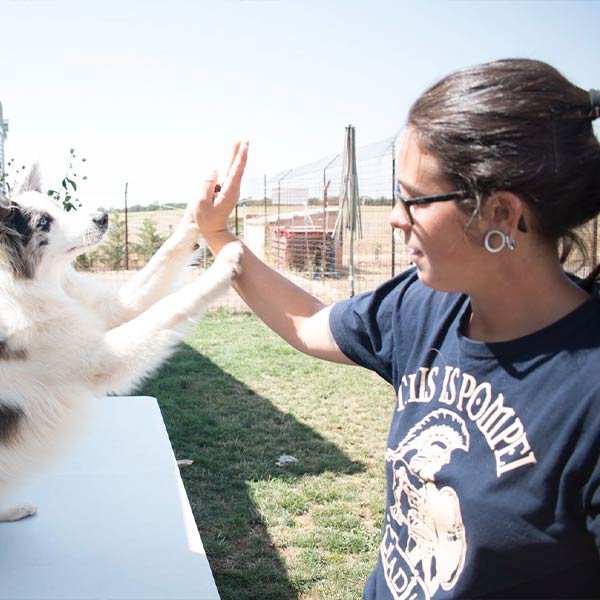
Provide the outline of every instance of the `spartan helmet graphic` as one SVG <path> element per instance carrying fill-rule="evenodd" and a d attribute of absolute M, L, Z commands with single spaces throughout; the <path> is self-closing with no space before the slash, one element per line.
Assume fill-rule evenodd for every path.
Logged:
<path fill-rule="evenodd" d="M 464 422 L 460 417 L 445 409 L 438 409 L 429 414 L 411 429 L 395 450 L 387 449 L 386 460 L 392 464 L 394 501 L 386 517 L 386 525 L 381 551 L 385 575 L 395 600 L 402 600 L 410 598 L 430 598 L 440 587 L 448 591 L 456 584 L 464 565 L 466 550 L 466 539 L 459 499 L 453 488 L 447 486 L 440 489 L 435 483 L 435 476 L 451 459 L 453 450 L 469 451 L 469 435 Z"/>

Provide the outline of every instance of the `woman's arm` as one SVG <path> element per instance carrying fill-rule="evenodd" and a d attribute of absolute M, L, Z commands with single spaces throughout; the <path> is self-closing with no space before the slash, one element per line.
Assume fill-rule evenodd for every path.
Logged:
<path fill-rule="evenodd" d="M 331 308 L 266 265 L 244 246 L 241 264 L 242 272 L 236 279 L 234 287 L 245 302 L 269 327 L 295 348 L 309 355 L 344 364 L 355 364 L 341 352 L 332 336 L 329 325 L 329 313 Z M 235 146 L 226 177 L 219 192 L 215 194 L 218 173 L 214 172 L 205 180 L 202 192 L 195 207 L 194 218 L 210 249 L 215 255 L 227 243 L 237 239 L 228 229 L 226 223 L 239 198 L 241 180 L 247 159 L 248 142 L 238 142 Z"/>

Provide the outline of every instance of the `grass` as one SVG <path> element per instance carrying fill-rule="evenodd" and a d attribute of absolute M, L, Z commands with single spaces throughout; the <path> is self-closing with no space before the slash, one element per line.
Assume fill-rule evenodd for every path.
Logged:
<path fill-rule="evenodd" d="M 175 355 L 138 393 L 157 396 L 177 458 L 195 461 L 182 470 L 182 476 L 222 600 L 260 599 L 265 600 L 345 600 L 360 598 L 364 581 L 375 564 L 384 502 L 383 451 L 394 396 L 390 386 L 366 370 L 321 362 L 292 350 L 253 316 L 245 314 L 210 313 L 196 327 Z M 281 468 L 275 464 L 281 454 L 291 454 L 299 461 Z"/>

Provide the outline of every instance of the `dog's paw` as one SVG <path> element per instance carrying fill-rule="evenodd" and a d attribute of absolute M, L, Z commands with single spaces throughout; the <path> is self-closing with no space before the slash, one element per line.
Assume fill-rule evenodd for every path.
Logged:
<path fill-rule="evenodd" d="M 215 265 L 231 273 L 232 278 L 241 273 L 241 261 L 243 250 L 242 244 L 236 240 L 235 242 L 231 242 L 222 247 L 215 259 Z"/>
<path fill-rule="evenodd" d="M 37 510 L 36 506 L 29 504 L 24 504 L 17 506 L 6 509 L 0 510 L 0 521 L 17 521 L 36 514 Z"/>

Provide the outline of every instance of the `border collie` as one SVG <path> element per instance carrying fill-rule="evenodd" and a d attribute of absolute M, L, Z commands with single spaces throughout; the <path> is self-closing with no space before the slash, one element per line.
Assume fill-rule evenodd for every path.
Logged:
<path fill-rule="evenodd" d="M 239 270 L 241 247 L 236 241 L 224 247 L 206 272 L 175 292 L 176 283 L 197 247 L 199 233 L 188 208 L 179 226 L 146 266 L 121 288 L 75 270 L 71 264 L 77 255 L 91 250 L 100 243 L 108 228 L 108 215 L 104 213 L 65 212 L 52 200 L 40 192 L 38 183 L 36 191 L 24 191 L 12 200 L 0 199 L 0 521 L 13 521 L 35 513 L 36 507 L 29 505 L 5 507 L 2 500 L 8 490 L 44 464 L 47 459 L 68 444 L 69 432 L 75 432 L 85 410 L 86 400 L 109 393 L 126 393 L 163 362 L 176 347 L 190 321 L 198 318 L 207 305 L 225 292 Z M 37 184 L 35 175 L 28 180 Z"/>

